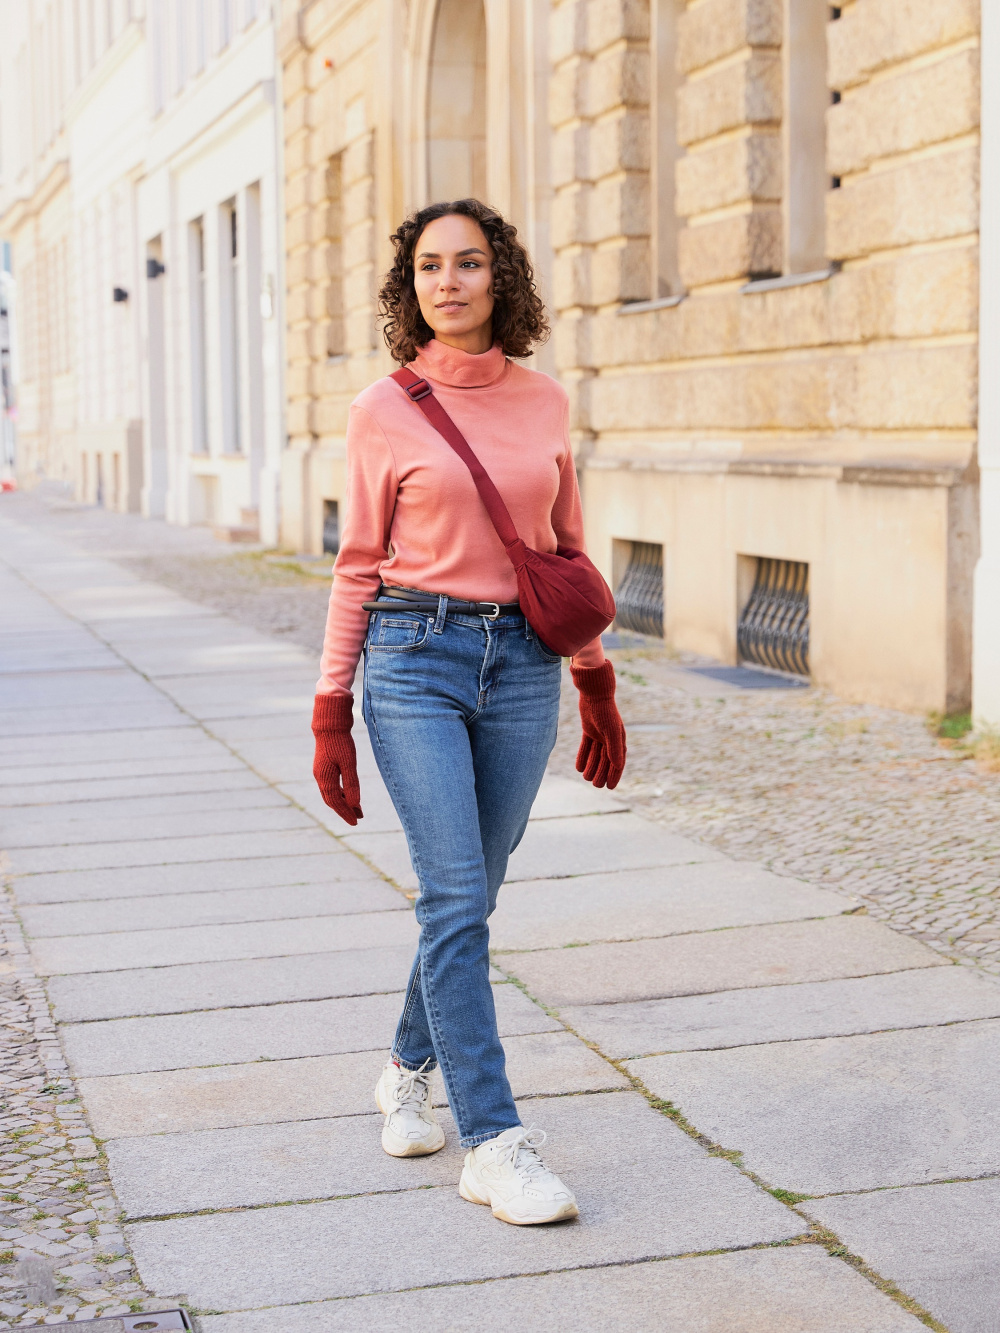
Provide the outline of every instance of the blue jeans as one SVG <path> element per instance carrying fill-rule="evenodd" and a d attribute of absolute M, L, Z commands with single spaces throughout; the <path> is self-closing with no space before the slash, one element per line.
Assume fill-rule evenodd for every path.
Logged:
<path fill-rule="evenodd" d="M 410 611 L 402 601 L 390 611 L 372 613 L 365 651 L 364 714 L 378 766 L 403 826 L 421 892 L 415 908 L 421 934 L 393 1047 L 393 1056 L 406 1069 L 440 1066 L 463 1147 L 475 1146 L 520 1123 L 506 1074 L 489 975 L 489 924 L 510 855 L 522 837 L 556 736 L 561 660 L 545 648 L 520 614 L 497 618 L 446 614 L 442 598 L 437 615 Z"/>

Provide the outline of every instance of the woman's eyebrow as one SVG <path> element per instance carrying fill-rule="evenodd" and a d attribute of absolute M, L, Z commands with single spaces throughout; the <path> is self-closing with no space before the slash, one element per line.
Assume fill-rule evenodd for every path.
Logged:
<path fill-rule="evenodd" d="M 462 257 L 473 254 L 478 254 L 486 257 L 486 252 L 477 247 L 471 247 L 458 252 L 455 257 Z M 425 258 L 432 259 L 440 259 L 441 255 L 435 252 L 421 252 L 417 257 L 418 260 Z"/>

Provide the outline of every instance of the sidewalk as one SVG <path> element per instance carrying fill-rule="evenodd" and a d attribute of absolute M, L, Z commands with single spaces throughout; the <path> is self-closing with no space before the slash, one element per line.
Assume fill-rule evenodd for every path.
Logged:
<path fill-rule="evenodd" d="M 433 1157 L 400 1162 L 382 1154 L 371 1094 L 397 1014 L 416 935 L 406 845 L 358 726 L 365 821 L 351 832 L 322 805 L 312 783 L 309 720 L 316 667 L 310 653 L 259 634 L 10 517 L 0 521 L 0 786 L 7 873 L 93 1132 L 102 1143 L 142 1282 L 164 1304 L 183 1297 L 206 1333 L 319 1333 L 420 1324 L 432 1329 L 478 1329 L 497 1319 L 520 1331 L 641 1327 L 681 1333 L 899 1333 L 924 1327 L 918 1308 L 955 1333 L 992 1333 L 1000 1324 L 1000 1132 L 995 1073 L 1000 1046 L 1000 985 L 862 914 L 855 900 L 737 861 L 640 818 L 613 797 L 568 778 L 547 778 L 492 925 L 498 1015 L 523 1119 L 550 1132 L 545 1156 L 578 1192 L 581 1221 L 552 1228 L 508 1228 L 457 1196 L 461 1155 L 446 1112 L 447 1148 Z"/>

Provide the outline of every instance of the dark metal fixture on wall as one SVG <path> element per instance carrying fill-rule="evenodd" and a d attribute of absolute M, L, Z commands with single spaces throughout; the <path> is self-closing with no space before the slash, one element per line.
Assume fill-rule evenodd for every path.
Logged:
<path fill-rule="evenodd" d="M 619 628 L 657 637 L 663 637 L 664 592 L 663 577 L 663 546 L 655 543 L 632 542 L 629 562 L 615 592 L 617 611 L 615 625 Z"/>

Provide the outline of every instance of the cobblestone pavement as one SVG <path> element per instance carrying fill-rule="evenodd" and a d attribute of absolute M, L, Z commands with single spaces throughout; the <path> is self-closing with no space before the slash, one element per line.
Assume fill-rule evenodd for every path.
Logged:
<path fill-rule="evenodd" d="M 870 913 L 937 948 L 1000 974 L 1000 773 L 986 772 L 959 748 L 949 748 L 932 735 L 924 718 L 885 708 L 848 704 L 823 689 L 766 691 L 680 686 L 676 662 L 661 652 L 623 650 L 612 654 L 618 663 L 620 701 L 630 732 L 630 762 L 619 792 L 651 818 L 738 857 L 858 895 Z M 221 546 L 204 530 L 184 530 L 77 506 L 52 508 L 28 496 L 16 497 L 54 530 L 126 564 L 137 572 L 255 627 L 320 652 L 328 594 L 326 559 L 306 562 Z M 552 763 L 557 772 L 572 773 L 576 744 L 575 695 L 567 681 L 561 737 Z"/>
<path fill-rule="evenodd" d="M 162 1306 L 162 1302 L 150 1301 L 137 1281 L 118 1221 L 118 1208 L 63 1058 L 42 987 L 33 973 L 17 920 L 5 902 L 0 910 L 0 938 L 4 947 L 0 968 L 0 1130 L 3 1140 L 0 1162 L 0 1329 L 89 1319 Z"/>

